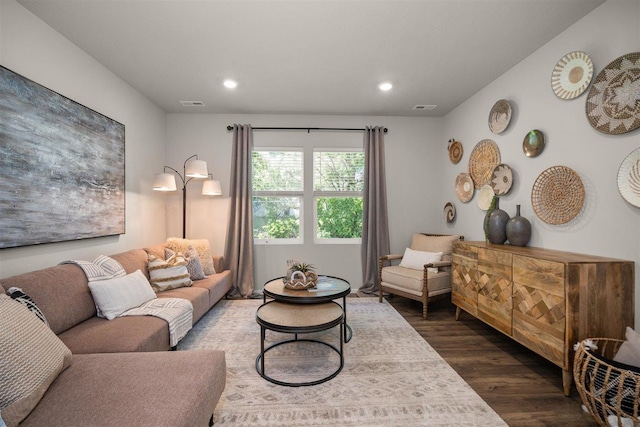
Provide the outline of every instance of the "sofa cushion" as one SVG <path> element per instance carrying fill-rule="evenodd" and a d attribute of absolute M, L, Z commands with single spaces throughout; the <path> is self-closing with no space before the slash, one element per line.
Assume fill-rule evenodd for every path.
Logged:
<path fill-rule="evenodd" d="M 158 257 L 152 254 L 148 254 L 148 267 L 151 286 L 155 292 L 159 292 L 181 287 L 193 285 L 187 268 L 187 260 L 179 253 L 174 253 L 165 260 Z"/>
<path fill-rule="evenodd" d="M 23 305 L 4 294 L 0 294 L 0 347 L 2 354 L 0 361 L 0 415 L 5 424 L 10 427 L 18 425 L 33 409 L 59 374 L 70 366 L 72 360 L 70 351 L 54 333 L 33 313 Z"/>
<path fill-rule="evenodd" d="M 215 274 L 215 272 L 209 241 L 206 239 L 189 239 L 169 238 L 166 243 L 166 247 L 176 252 L 180 252 L 185 253 L 189 246 L 193 246 L 199 254 L 200 259 L 205 275 Z"/>
<path fill-rule="evenodd" d="M 231 290 L 232 282 L 231 272 L 228 270 L 223 270 L 220 272 L 207 276 L 204 280 L 195 281 L 192 287 L 206 289 L 209 294 L 209 307 L 211 307 L 217 303 L 221 299 Z"/>
<path fill-rule="evenodd" d="M 7 289 L 13 286 L 20 288 L 34 300 L 45 316 L 53 332 L 58 334 L 96 315 L 96 307 L 87 284 L 87 279 L 83 271 L 78 266 L 71 264 L 64 264 L 15 276 L 0 280 L 3 287 Z"/>
<path fill-rule="evenodd" d="M 111 279 L 97 281 L 88 283 L 95 302 L 103 317 L 112 320 L 127 310 L 137 307 L 146 302 L 156 297 L 154 292 L 147 279 L 139 269 L 125 276 Z"/>
<path fill-rule="evenodd" d="M 453 242 L 460 239 L 459 235 L 429 236 L 423 234 L 417 233 L 413 235 L 410 248 L 414 250 L 433 252 L 442 252 L 442 261 L 452 261 L 452 246 Z"/>
<path fill-rule="evenodd" d="M 165 351 L 170 349 L 169 331 L 166 320 L 152 316 L 126 316 L 108 320 L 103 318 L 93 317 L 62 333 L 58 336 L 74 354 L 125 352 L 138 352 Z"/>
<path fill-rule="evenodd" d="M 424 285 L 423 280 L 424 274 L 423 270 L 410 269 L 398 266 L 389 266 L 382 269 L 382 281 L 384 286 L 395 289 L 402 290 L 417 296 L 422 296 L 423 287 Z M 428 286 L 429 296 L 434 296 L 450 292 L 451 290 L 451 274 L 447 272 L 442 272 L 436 273 L 428 272 Z"/>
<path fill-rule="evenodd" d="M 173 289 L 167 291 L 159 292 L 157 295 L 158 298 L 181 298 L 191 302 L 193 309 L 193 319 L 192 324 L 195 324 L 197 320 L 198 320 L 207 313 L 210 308 L 209 299 L 209 292 L 205 289 L 194 287 L 183 287 L 179 288 Z"/>
<path fill-rule="evenodd" d="M 62 426 L 74 427 L 95 426 L 111 427 L 132 426 L 162 426 L 183 427 L 206 426 L 223 391 L 226 380 L 225 352 L 213 350 L 182 351 L 141 353 L 87 354 L 73 356 L 73 365 L 61 374 L 35 409 L 19 427 Z"/>
<path fill-rule="evenodd" d="M 140 270 L 147 278 L 149 277 L 147 269 L 147 252 L 142 249 L 135 249 L 112 255 L 109 256 L 120 263 L 127 273 L 131 273 Z"/>

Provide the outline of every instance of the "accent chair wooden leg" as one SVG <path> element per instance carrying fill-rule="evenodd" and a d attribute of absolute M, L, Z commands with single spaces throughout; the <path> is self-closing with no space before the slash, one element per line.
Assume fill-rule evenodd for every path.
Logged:
<path fill-rule="evenodd" d="M 383 299 L 383 293 L 381 285 L 380 284 L 378 289 L 379 297 L 379 302 L 382 303 Z"/>
<path fill-rule="evenodd" d="M 457 307 L 456 305 L 455 320 L 458 321 L 460 317 L 461 311 L 460 307 Z"/>
<path fill-rule="evenodd" d="M 425 302 L 423 304 L 423 312 L 422 316 L 425 321 L 427 319 L 428 309 L 428 304 L 429 303 Z"/>

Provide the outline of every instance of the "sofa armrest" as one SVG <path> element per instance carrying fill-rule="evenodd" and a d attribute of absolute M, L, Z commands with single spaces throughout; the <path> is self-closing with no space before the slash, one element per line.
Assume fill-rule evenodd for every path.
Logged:
<path fill-rule="evenodd" d="M 212 256 L 214 267 L 216 273 L 220 273 L 224 271 L 226 269 L 225 265 L 225 261 L 223 256 L 219 256 L 213 255 L 215 256 Z"/>

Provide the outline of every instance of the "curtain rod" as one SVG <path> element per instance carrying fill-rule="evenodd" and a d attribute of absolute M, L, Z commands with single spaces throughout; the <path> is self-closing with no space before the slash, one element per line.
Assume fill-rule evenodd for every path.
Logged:
<path fill-rule="evenodd" d="M 320 131 L 324 130 L 329 131 L 364 131 L 367 129 L 361 128 L 335 128 L 313 127 L 252 127 L 253 130 L 306 130 L 309 134 L 312 130 L 316 131 L 316 130 Z M 228 125 L 226 130 L 230 131 L 233 130 L 233 126 Z M 387 133 L 388 129 L 384 127 L 384 133 Z"/>

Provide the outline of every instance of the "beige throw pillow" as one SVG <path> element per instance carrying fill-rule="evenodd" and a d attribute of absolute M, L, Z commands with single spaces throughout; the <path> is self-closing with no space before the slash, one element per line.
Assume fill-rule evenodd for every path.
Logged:
<path fill-rule="evenodd" d="M 214 267 L 212 255 L 209 241 L 206 239 L 191 239 L 169 238 L 166 243 L 167 247 L 175 252 L 186 253 L 189 246 L 193 246 L 198 253 L 203 270 L 205 275 L 215 274 L 216 272 Z"/>
<path fill-rule="evenodd" d="M 62 371 L 72 364 L 72 353 L 53 332 L 33 313 L 23 305 L 4 294 L 0 294 L 0 363 L 0 415 L 5 424 L 9 427 L 17 426 L 36 406 L 51 384 Z"/>
<path fill-rule="evenodd" d="M 423 270 L 425 264 L 428 264 L 441 261 L 442 256 L 442 252 L 436 252 L 438 253 L 423 251 L 417 251 L 406 247 L 404 255 L 399 265 L 406 268 L 418 270 Z M 437 267 L 434 271 L 437 272 Z"/>
<path fill-rule="evenodd" d="M 89 282 L 89 287 L 95 303 L 99 309 L 102 317 L 112 320 L 131 308 L 135 308 L 152 299 L 157 298 L 149 282 L 146 277 L 140 270 L 136 271 L 125 276 L 104 280 Z"/>
<path fill-rule="evenodd" d="M 192 282 L 189 271 L 187 269 L 187 262 L 183 256 L 179 253 L 173 253 L 166 261 L 152 254 L 148 254 L 148 268 L 151 285 L 156 293 L 172 289 L 191 286 Z"/>

